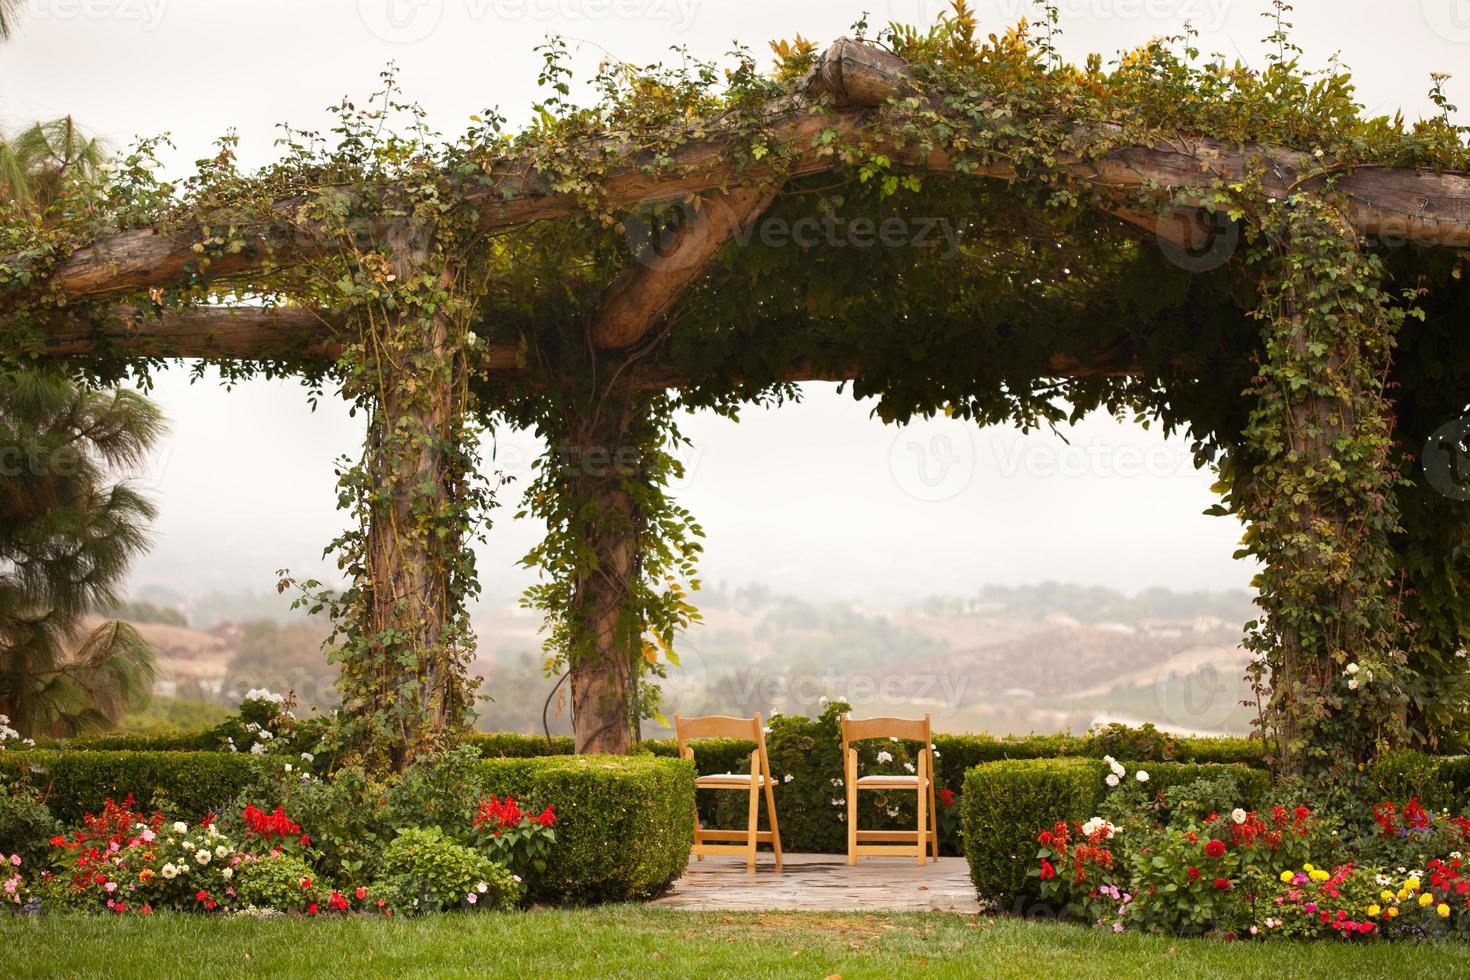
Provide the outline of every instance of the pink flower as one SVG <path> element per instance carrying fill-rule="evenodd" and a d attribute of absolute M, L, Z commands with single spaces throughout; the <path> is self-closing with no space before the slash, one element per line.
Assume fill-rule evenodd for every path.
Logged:
<path fill-rule="evenodd" d="M 467 896 L 467 901 L 472 905 L 477 904 L 477 896 L 474 892 L 470 892 Z"/>
<path fill-rule="evenodd" d="M 117 887 L 117 883 L 114 881 L 108 881 L 104 887 L 106 891 L 110 894 L 114 892 Z"/>
<path fill-rule="evenodd" d="M 1124 931 L 1124 926 L 1121 922 L 1113 923 L 1113 931 L 1116 933 L 1120 933 Z"/>
<path fill-rule="evenodd" d="M 22 865 L 22 858 L 17 854 L 12 854 L 9 860 L 12 865 L 18 867 Z"/>
<path fill-rule="evenodd" d="M 1315 912 L 1317 908 L 1316 903 L 1308 902 L 1304 907 L 1304 912 L 1310 913 Z"/>

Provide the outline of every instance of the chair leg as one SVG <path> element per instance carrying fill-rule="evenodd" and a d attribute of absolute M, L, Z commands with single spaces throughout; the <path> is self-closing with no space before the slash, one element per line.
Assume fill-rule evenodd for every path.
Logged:
<path fill-rule="evenodd" d="M 934 781 L 931 762 L 928 767 L 930 771 L 930 776 L 928 784 L 929 832 L 931 844 L 933 861 L 937 864 L 939 856 L 939 845 L 937 833 L 937 812 Z"/>
<path fill-rule="evenodd" d="M 849 865 L 855 865 L 857 861 L 856 849 L 857 843 L 857 825 L 858 821 L 857 802 L 856 750 L 850 748 L 845 763 L 845 776 L 844 780 L 847 801 L 848 859 Z"/>
<path fill-rule="evenodd" d="M 916 792 L 917 812 L 917 823 L 916 836 L 917 852 L 916 856 L 917 864 L 921 867 L 925 865 L 927 860 L 928 843 L 926 830 L 928 825 L 926 809 L 927 799 L 924 784 L 926 773 L 922 754 L 919 763 L 919 785 Z"/>
<path fill-rule="evenodd" d="M 769 758 L 762 759 L 762 767 L 767 775 L 764 792 L 767 810 L 768 824 L 770 829 L 776 868 L 780 870 L 783 864 L 783 854 L 774 796 L 774 777 L 770 772 Z"/>
<path fill-rule="evenodd" d="M 756 863 L 759 804 L 761 788 L 760 783 L 762 776 L 758 753 L 753 753 L 752 770 L 752 778 L 749 794 L 747 851 L 746 862 L 749 871 L 754 871 Z"/>
<path fill-rule="evenodd" d="M 699 813 L 696 802 L 694 809 L 693 850 L 697 861 L 703 862 L 704 858 L 702 851 L 703 840 L 701 830 L 701 822 Z"/>

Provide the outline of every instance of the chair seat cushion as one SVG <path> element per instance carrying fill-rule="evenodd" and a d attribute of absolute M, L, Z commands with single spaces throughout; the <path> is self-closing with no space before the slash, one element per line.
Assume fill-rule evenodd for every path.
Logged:
<path fill-rule="evenodd" d="M 750 786 L 753 776 L 749 773 L 725 773 L 702 776 L 696 778 L 696 787 L 705 788 L 740 787 L 745 788 Z M 760 785 L 765 785 L 766 779 L 763 775 L 759 777 Z"/>
<path fill-rule="evenodd" d="M 857 783 L 859 789 L 918 789 L 919 779 L 917 775 L 871 775 L 859 777 Z"/>

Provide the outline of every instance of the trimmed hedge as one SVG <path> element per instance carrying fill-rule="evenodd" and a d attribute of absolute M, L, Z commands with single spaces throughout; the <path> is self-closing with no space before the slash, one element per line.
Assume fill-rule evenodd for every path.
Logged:
<path fill-rule="evenodd" d="M 539 806 L 552 804 L 557 815 L 556 838 L 546 871 L 529 882 L 533 899 L 561 904 L 640 899 L 656 895 L 684 873 L 693 839 L 694 771 L 689 761 L 638 757 L 579 756 L 566 758 L 494 759 L 483 762 L 488 790 Z"/>
<path fill-rule="evenodd" d="M 118 733 L 42 743 L 42 748 L 54 748 L 59 750 L 90 751 L 179 752 L 221 752 L 225 750 L 222 739 L 214 729 L 201 730 L 177 730 L 154 732 Z"/>
<path fill-rule="evenodd" d="M 569 756 L 574 754 L 575 742 L 571 736 L 553 736 L 549 744 L 546 736 L 536 736 L 517 733 L 476 733 L 465 735 L 465 742 L 476 749 L 483 758 L 527 758 L 553 756 Z"/>
<path fill-rule="evenodd" d="M 961 803 L 966 857 L 979 895 L 1008 904 L 1024 901 L 1028 892 L 1028 874 L 1036 851 L 1035 834 L 1058 821 L 1084 821 L 1095 815 L 1108 791 L 1105 780 L 1110 770 L 1104 761 L 1086 758 L 991 761 L 973 768 L 967 774 Z M 1229 771 L 1241 786 L 1242 805 L 1255 806 L 1263 802 L 1271 784 L 1270 773 L 1241 764 L 1145 762 L 1150 778 L 1149 789 L 1157 794 L 1205 776 Z M 1124 762 L 1131 774 L 1141 763 Z"/>
<path fill-rule="evenodd" d="M 162 808 L 193 823 L 210 811 L 227 805 L 260 773 L 257 761 L 251 756 L 213 752 L 52 751 L 0 752 L 0 782 L 29 785 L 38 791 L 54 815 L 65 823 L 79 822 L 85 812 L 99 813 L 108 797 L 120 801 L 132 793 L 140 809 Z"/>
<path fill-rule="evenodd" d="M 1433 756 L 1413 750 L 1404 749 L 1385 753 L 1374 763 L 1372 775 L 1384 800 L 1401 804 L 1416 796 L 1430 811 L 1446 808 L 1459 811 L 1470 805 L 1470 756 Z"/>

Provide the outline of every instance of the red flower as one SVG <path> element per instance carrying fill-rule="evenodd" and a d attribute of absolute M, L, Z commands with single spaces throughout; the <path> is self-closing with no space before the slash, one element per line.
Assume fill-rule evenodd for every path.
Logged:
<path fill-rule="evenodd" d="M 1231 886 L 1230 880 L 1223 878 L 1216 878 L 1213 883 L 1216 890 L 1229 890 Z"/>
<path fill-rule="evenodd" d="M 1054 839 L 1052 834 L 1048 831 L 1042 831 L 1037 838 L 1038 842 L 1045 846 L 1050 846 L 1053 842 Z"/>
<path fill-rule="evenodd" d="M 317 915 L 318 911 L 318 905 L 315 903 L 311 903 L 307 908 L 307 914 L 313 916 Z"/>
<path fill-rule="evenodd" d="M 217 907 L 217 903 L 213 900 L 206 901 L 206 909 L 212 910 Z"/>
<path fill-rule="evenodd" d="M 196 893 L 195 897 L 197 901 L 203 902 L 208 899 L 208 894 L 205 890 L 201 890 Z"/>
<path fill-rule="evenodd" d="M 1212 823 L 1218 819 L 1218 812 L 1211 812 L 1208 816 L 1204 818 L 1204 822 L 1208 823 Z"/>
<path fill-rule="evenodd" d="M 50 838 L 50 844 L 53 846 L 65 846 L 67 843 L 65 836 L 58 835 Z"/>
<path fill-rule="evenodd" d="M 953 790 L 946 788 L 940 790 L 938 794 L 939 800 L 942 806 L 946 808 L 951 808 L 954 804 L 955 794 Z"/>
<path fill-rule="evenodd" d="M 262 838 L 282 838 L 301 835 L 301 827 L 287 817 L 282 807 L 276 807 L 273 813 L 268 814 L 253 805 L 247 805 L 242 814 L 244 822 L 251 833 Z M 302 844 L 310 843 L 308 837 Z"/>
<path fill-rule="evenodd" d="M 1049 880 L 1055 877 L 1056 873 L 1054 866 L 1046 859 L 1042 859 L 1041 864 L 1040 878 L 1043 880 Z"/>
<path fill-rule="evenodd" d="M 348 910 L 348 903 L 345 897 L 335 890 L 330 894 L 329 906 L 335 910 L 344 911 Z"/>
<path fill-rule="evenodd" d="M 301 881 L 301 888 L 304 890 L 309 890 L 312 886 L 312 880 L 308 877 L 304 877 Z"/>
<path fill-rule="evenodd" d="M 1191 881 L 1196 880 L 1200 878 L 1200 872 L 1196 867 L 1190 866 L 1187 871 L 1188 879 Z"/>
<path fill-rule="evenodd" d="M 151 904 L 144 903 L 140 910 L 141 914 L 146 915 L 151 915 L 152 911 Z"/>
<path fill-rule="evenodd" d="M 1223 856 L 1226 852 L 1226 846 L 1221 840 L 1211 840 L 1206 844 L 1204 849 L 1206 854 L 1213 858 L 1218 858 Z"/>
<path fill-rule="evenodd" d="M 549 804 L 537 819 L 541 826 L 551 828 L 556 822 L 556 818 L 552 807 Z"/>
<path fill-rule="evenodd" d="M 367 891 L 365 887 L 359 886 L 354 893 L 356 899 L 360 901 L 366 898 Z"/>

